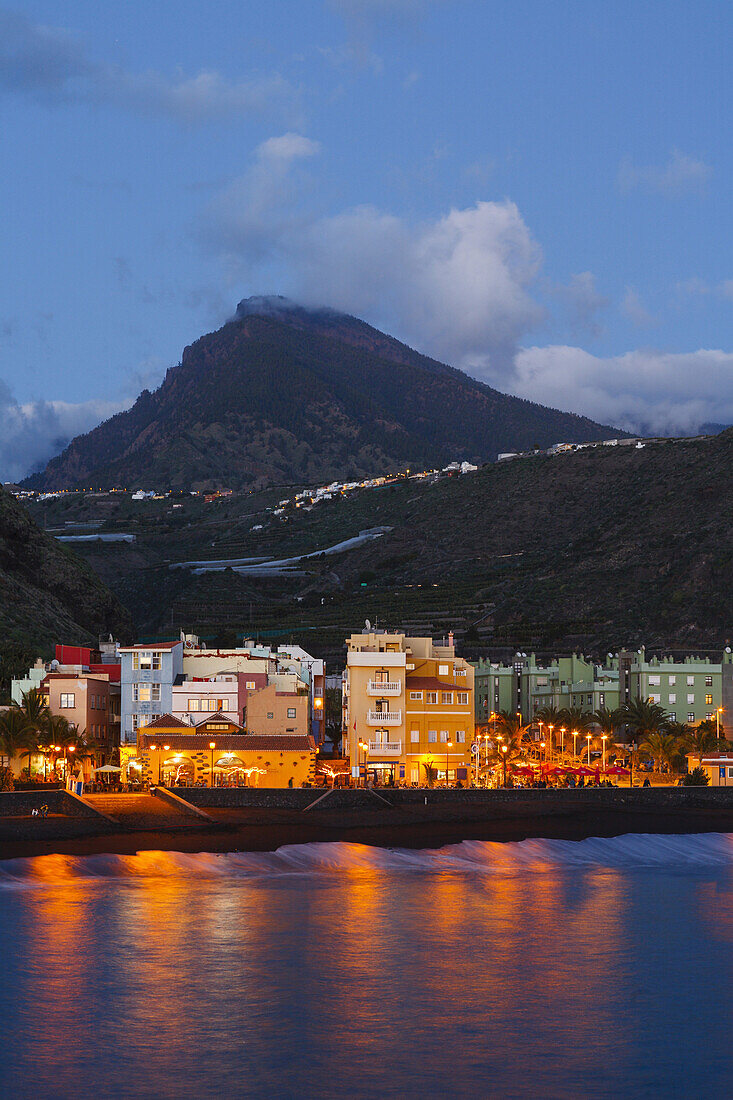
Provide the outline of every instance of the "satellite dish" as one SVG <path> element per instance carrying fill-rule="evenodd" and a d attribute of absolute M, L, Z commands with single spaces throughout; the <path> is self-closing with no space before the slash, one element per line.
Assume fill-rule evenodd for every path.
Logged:
<path fill-rule="evenodd" d="M 730 646 L 726 646 L 725 651 L 726 653 L 730 653 L 731 652 L 731 648 Z"/>
<path fill-rule="evenodd" d="M 371 623 L 368 617 L 365 621 L 365 626 L 367 630 L 371 630 Z"/>

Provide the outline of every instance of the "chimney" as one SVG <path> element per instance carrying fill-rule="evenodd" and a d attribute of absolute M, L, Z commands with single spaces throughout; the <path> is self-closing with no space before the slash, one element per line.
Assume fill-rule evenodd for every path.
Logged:
<path fill-rule="evenodd" d="M 454 635 L 452 630 L 451 630 L 448 635 L 448 643 L 449 647 L 453 647 L 454 645 Z"/>

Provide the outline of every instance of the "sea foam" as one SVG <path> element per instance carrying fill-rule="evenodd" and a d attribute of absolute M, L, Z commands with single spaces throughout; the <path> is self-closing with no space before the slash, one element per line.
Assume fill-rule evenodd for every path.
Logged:
<path fill-rule="evenodd" d="M 271 852 L 191 853 L 155 851 L 142 851 L 132 855 L 101 854 L 88 856 L 52 855 L 0 861 L 0 888 L 24 885 L 55 885 L 94 880 L 169 878 L 206 879 L 249 879 L 299 875 L 329 876 L 373 872 L 444 874 L 504 874 L 570 870 L 695 869 L 733 867 L 733 834 L 702 833 L 677 835 L 631 834 L 610 838 L 591 838 L 579 841 L 536 839 L 505 843 L 468 840 L 438 849 L 381 848 L 343 842 L 288 845 Z"/>

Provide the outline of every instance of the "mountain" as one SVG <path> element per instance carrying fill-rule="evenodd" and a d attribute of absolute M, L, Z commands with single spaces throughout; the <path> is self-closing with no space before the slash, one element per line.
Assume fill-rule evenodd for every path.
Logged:
<path fill-rule="evenodd" d="M 131 634 L 132 625 L 129 615 L 88 565 L 36 526 L 24 507 L 11 495 L 0 488 L 0 645 L 15 641 L 46 648 L 56 641 L 81 643 L 96 642 L 100 633 L 124 636 Z"/>
<path fill-rule="evenodd" d="M 180 365 L 170 369 L 158 391 L 143 391 L 133 407 L 74 440 L 46 468 L 23 483 L 34 488 L 96 487 L 233 488 L 357 478 L 386 472 L 405 465 L 422 468 L 458 459 L 487 461 L 500 452 L 548 446 L 557 441 L 593 440 L 621 434 L 583 417 L 557 411 L 501 393 L 459 371 L 420 354 L 356 318 L 325 309 L 311 311 L 279 298 L 251 298 L 239 304 L 234 319 L 185 349 Z"/>

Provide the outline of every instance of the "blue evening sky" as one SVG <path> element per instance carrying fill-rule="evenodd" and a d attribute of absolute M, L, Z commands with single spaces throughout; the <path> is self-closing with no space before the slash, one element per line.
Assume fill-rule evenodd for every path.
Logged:
<path fill-rule="evenodd" d="M 725 2 L 549 0 L 212 0 L 131 0 L 124 5 L 87 0 L 29 0 L 0 10 L 0 78 L 2 245 L 0 304 L 0 480 L 19 477 L 71 434 L 89 427 L 159 381 L 189 342 L 222 323 L 245 295 L 279 293 L 348 310 L 504 390 L 625 427 L 659 431 L 694 431 L 704 422 L 733 422 L 733 259 L 730 47 L 733 11 Z"/>

